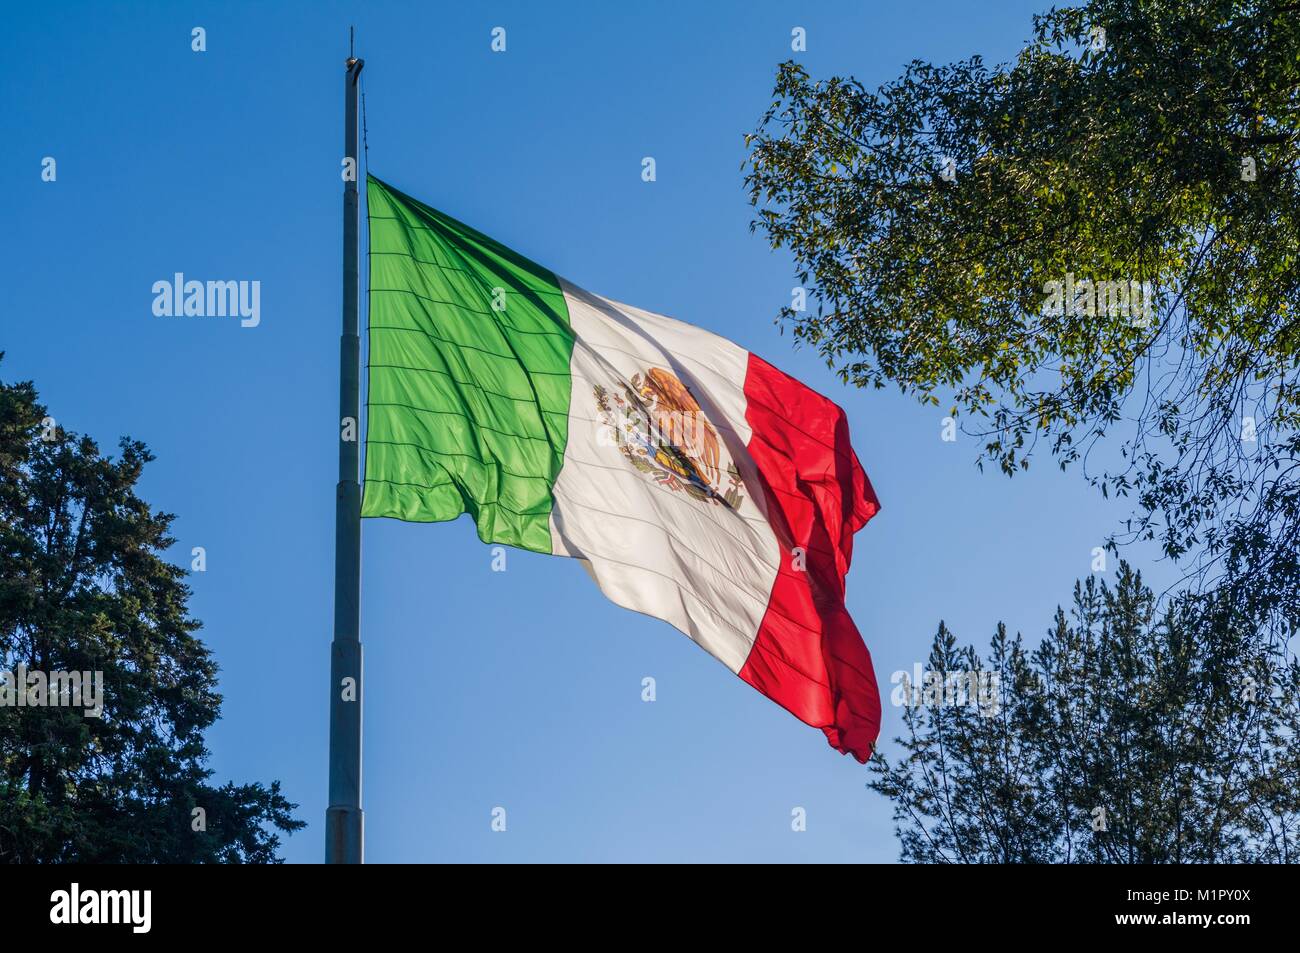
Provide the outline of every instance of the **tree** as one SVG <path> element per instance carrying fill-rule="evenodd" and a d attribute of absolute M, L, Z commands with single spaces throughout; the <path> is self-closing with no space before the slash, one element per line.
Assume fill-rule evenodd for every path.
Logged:
<path fill-rule="evenodd" d="M 0 657 L 6 704 L 0 707 L 0 860 L 11 862 L 278 862 L 279 832 L 301 829 L 277 783 L 212 786 L 202 732 L 219 717 L 221 698 L 216 692 L 217 665 L 195 633 L 201 625 L 188 615 L 185 571 L 164 560 L 172 515 L 155 512 L 134 491 L 144 466 L 154 459 L 143 443 L 123 438 L 118 459 L 102 456 L 94 441 L 54 425 L 30 383 L 0 384 Z M 92 716 L 88 699 L 63 692 L 63 704 L 55 704 L 54 673 L 102 673 L 102 714 Z M 40 674 L 39 681 L 18 683 L 19 666 Z M 16 707 L 19 691 L 36 706 Z"/>
<path fill-rule="evenodd" d="M 773 104 L 751 136 L 746 183 L 757 212 L 753 227 L 790 252 L 816 312 L 784 308 L 781 316 L 853 385 L 893 385 L 954 417 L 983 444 L 979 459 L 1013 475 L 1043 448 L 1064 468 L 1077 462 L 1102 493 L 1132 496 L 1133 516 L 1108 539 L 1112 548 L 1135 539 L 1155 539 L 1201 587 L 1224 586 L 1239 607 L 1277 632 L 1293 632 L 1300 606 L 1300 191 L 1300 4 L 1278 0 L 1093 0 L 1034 18 L 1032 39 L 1013 63 L 990 68 L 978 57 L 942 67 L 918 61 L 873 94 L 852 78 L 813 79 L 793 61 L 779 67 Z"/>
<path fill-rule="evenodd" d="M 908 734 L 897 741 L 906 753 L 895 766 L 879 754 L 870 762 L 873 789 L 891 798 L 905 862 L 1073 862 L 1118 863 L 1295 862 L 1300 838 L 1300 664 L 1267 639 L 1260 639 L 1240 612 L 1220 598 L 1185 594 L 1158 612 L 1156 598 L 1127 563 L 1122 563 L 1113 589 L 1091 578 L 1075 587 L 1072 616 L 1060 609 L 1042 644 L 1031 653 L 999 623 L 986 660 L 940 624 L 922 682 L 904 681 L 893 690 Z"/>

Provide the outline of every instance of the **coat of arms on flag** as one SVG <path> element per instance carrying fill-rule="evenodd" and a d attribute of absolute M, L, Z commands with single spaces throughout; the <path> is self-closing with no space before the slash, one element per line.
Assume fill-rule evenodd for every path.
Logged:
<path fill-rule="evenodd" d="M 597 409 L 610 442 L 635 467 L 671 491 L 686 493 L 696 499 L 737 509 L 743 502 L 741 473 L 729 457 L 723 465 L 724 453 L 718 434 L 684 384 L 672 372 L 662 368 L 650 368 L 644 375 L 637 373 L 613 392 L 599 384 L 593 387 Z"/>

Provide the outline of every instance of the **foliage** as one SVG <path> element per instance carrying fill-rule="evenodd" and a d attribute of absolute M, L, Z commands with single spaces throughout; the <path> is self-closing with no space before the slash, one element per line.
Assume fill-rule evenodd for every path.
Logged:
<path fill-rule="evenodd" d="M 1075 587 L 1073 614 L 1060 610 L 1043 643 L 1031 653 L 999 623 L 986 660 L 958 641 L 941 622 L 927 666 L 940 679 L 981 672 L 995 690 L 975 704 L 935 704 L 940 696 L 906 685 L 894 689 L 903 707 L 903 757 L 894 765 L 879 754 L 870 762 L 873 789 L 891 798 L 905 862 L 1065 862 L 1126 863 L 1294 862 L 1300 842 L 1300 664 L 1253 630 L 1250 622 L 1222 598 L 1184 595 L 1158 612 L 1155 596 L 1128 565 L 1122 563 L 1113 589 L 1090 578 Z"/>
<path fill-rule="evenodd" d="M 1093 0 L 1035 17 L 1032 38 L 1013 63 L 991 68 L 979 57 L 942 67 L 913 61 L 900 77 L 872 93 L 852 78 L 813 79 L 793 61 L 779 67 L 773 104 L 750 137 L 747 184 L 760 228 L 775 246 L 789 248 L 816 310 L 782 312 L 798 338 L 815 346 L 849 383 L 878 388 L 890 383 L 959 419 L 983 444 L 980 460 L 1013 475 L 1044 447 L 1063 468 L 1077 462 L 1101 492 L 1132 497 L 1134 513 L 1109 544 L 1153 538 L 1204 586 L 1225 585 L 1242 611 L 1274 629 L 1292 631 L 1300 609 L 1300 266 L 1300 4 L 1278 0 Z M 1075 280 L 1152 282 L 1154 314 L 1144 319 L 1110 308 L 1050 314 L 1048 283 Z"/>
<path fill-rule="evenodd" d="M 184 571 L 164 560 L 173 516 L 153 511 L 135 492 L 144 466 L 153 459 L 144 444 L 124 438 L 118 459 L 102 456 L 93 440 L 52 425 L 31 383 L 0 384 L 0 669 L 103 672 L 103 717 L 88 717 L 80 707 L 0 707 L 0 860 L 11 862 L 277 862 L 278 834 L 302 828 L 278 783 L 212 786 L 202 732 L 219 717 L 221 698 L 216 692 L 217 665 L 195 633 L 200 626 L 188 613 Z M 195 830 L 194 808 L 204 809 L 206 830 Z"/>

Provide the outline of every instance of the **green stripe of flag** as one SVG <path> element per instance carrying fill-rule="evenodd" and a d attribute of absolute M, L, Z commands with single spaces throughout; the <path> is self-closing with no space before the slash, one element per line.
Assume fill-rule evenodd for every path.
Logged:
<path fill-rule="evenodd" d="M 368 422 L 362 516 L 426 522 L 451 520 L 468 511 L 474 518 L 480 539 L 550 553 L 551 489 L 562 465 L 567 436 L 573 339 L 566 303 L 555 275 L 478 232 L 369 176 L 367 185 L 370 247 Z"/>

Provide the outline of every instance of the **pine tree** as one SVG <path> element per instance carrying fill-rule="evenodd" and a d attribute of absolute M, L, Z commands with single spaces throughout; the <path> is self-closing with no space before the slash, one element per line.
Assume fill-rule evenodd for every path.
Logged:
<path fill-rule="evenodd" d="M 891 799 L 904 862 L 1059 862 L 1126 863 L 1294 862 L 1300 844 L 1300 664 L 1284 643 L 1254 624 L 1221 590 L 1204 597 L 1185 592 L 1162 605 L 1129 564 L 1122 562 L 1113 588 L 1091 577 L 1075 586 L 1073 611 L 1058 613 L 1042 643 L 1031 652 L 1000 623 L 984 660 L 940 623 L 922 686 L 900 684 L 893 700 L 903 706 L 903 756 L 894 764 L 877 754 L 869 787 Z M 983 693 L 926 691 L 932 684 L 985 685 Z"/>
<path fill-rule="evenodd" d="M 278 862 L 279 832 L 302 828 L 278 783 L 213 786 L 202 732 L 219 717 L 221 700 L 216 690 L 217 665 L 195 633 L 201 625 L 189 615 L 185 571 L 165 560 L 172 515 L 153 511 L 135 492 L 142 470 L 153 458 L 143 443 L 124 438 L 117 459 L 102 455 L 94 441 L 53 425 L 30 383 L 0 384 L 0 670 L 8 671 L 10 689 L 19 665 L 35 672 L 103 672 L 103 716 L 89 718 L 82 707 L 47 705 L 32 707 L 0 706 L 0 859 L 9 862 Z"/>

